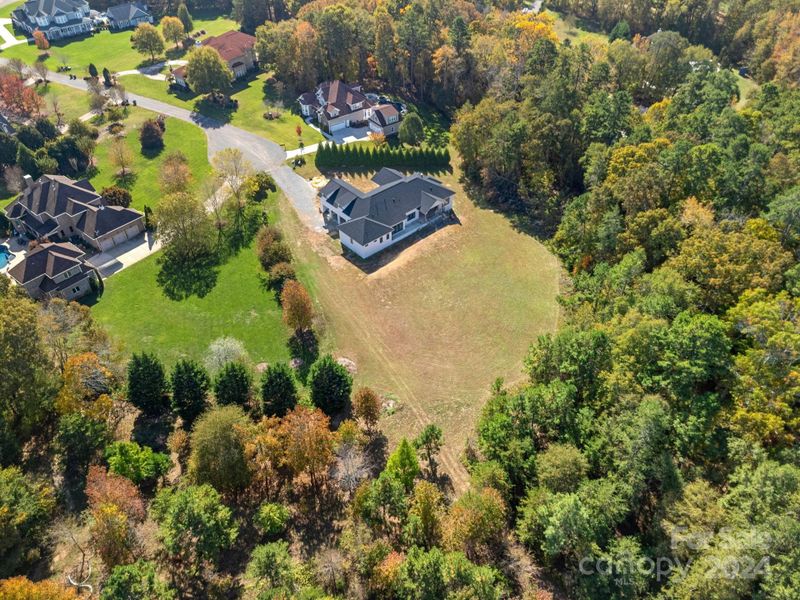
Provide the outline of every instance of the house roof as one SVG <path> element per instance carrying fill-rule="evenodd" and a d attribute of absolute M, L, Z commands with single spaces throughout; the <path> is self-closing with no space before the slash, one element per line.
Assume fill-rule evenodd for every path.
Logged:
<path fill-rule="evenodd" d="M 13 219 L 20 219 L 43 238 L 59 226 L 54 219 L 65 214 L 75 218 L 75 227 L 91 238 L 95 239 L 142 218 L 142 214 L 136 210 L 115 206 L 109 206 L 87 180 L 75 181 L 63 176 L 55 175 L 44 175 L 24 190 L 5 210 L 6 215 Z"/>
<path fill-rule="evenodd" d="M 341 179 L 335 178 L 320 190 L 320 195 L 329 203 L 341 209 L 351 219 L 338 227 L 357 242 L 363 245 L 379 238 L 395 225 L 405 220 L 408 213 L 416 209 L 426 215 L 434 206 L 445 203 L 455 193 L 435 178 L 417 173 L 406 177 L 391 169 L 383 169 L 372 178 L 376 183 L 385 182 L 369 192 L 362 192 Z"/>
<path fill-rule="evenodd" d="M 77 11 L 84 7 L 85 3 L 83 0 L 28 0 L 14 12 L 19 12 L 32 19 L 37 17 L 52 16 L 59 14 L 64 14 Z"/>
<path fill-rule="evenodd" d="M 224 33 L 218 36 L 212 36 L 202 41 L 202 45 L 216 49 L 225 61 L 230 62 L 245 55 L 250 50 L 254 47 L 256 41 L 255 37 L 239 31 L 232 30 Z"/>
<path fill-rule="evenodd" d="M 113 21 L 123 22 L 141 18 L 146 18 L 150 16 L 144 4 L 134 2 L 128 2 L 108 7 L 106 13 L 107 17 Z"/>
<path fill-rule="evenodd" d="M 387 126 L 389 117 L 399 117 L 400 113 L 394 105 L 390 104 L 382 104 L 374 107 L 373 108 L 372 114 L 371 118 L 381 126 Z"/>
<path fill-rule="evenodd" d="M 68 243 L 44 243 L 27 253 L 24 259 L 9 270 L 9 274 L 20 284 L 26 284 L 44 275 L 48 278 L 53 278 L 77 265 L 83 264 L 80 259 L 85 254 L 76 245 Z"/>
<path fill-rule="evenodd" d="M 318 110 L 324 107 L 326 114 L 330 117 L 346 115 L 352 112 L 349 105 L 361 103 L 366 107 L 370 107 L 371 103 L 357 86 L 351 86 L 340 80 L 335 80 L 330 82 L 325 82 L 319 85 L 314 93 L 307 92 L 298 97 L 298 102 L 305 105 L 309 105 Z M 337 115 L 334 109 L 339 110 Z M 320 95 L 322 100 L 320 104 Z"/>

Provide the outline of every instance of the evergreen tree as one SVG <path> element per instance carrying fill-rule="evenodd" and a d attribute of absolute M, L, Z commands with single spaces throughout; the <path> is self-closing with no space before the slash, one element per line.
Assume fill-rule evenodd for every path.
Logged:
<path fill-rule="evenodd" d="M 205 409 L 207 402 L 207 396 L 210 385 L 209 377 L 204 368 L 195 361 L 181 360 L 176 363 L 171 375 L 172 398 L 171 403 L 172 411 L 182 418 L 185 427 L 189 427 L 194 421 Z"/>
<path fill-rule="evenodd" d="M 183 24 L 184 29 L 187 34 L 193 30 L 193 20 L 191 15 L 185 3 L 182 2 L 179 6 L 177 12 L 177 16 Z"/>
<path fill-rule="evenodd" d="M 90 63 L 88 66 L 88 70 L 90 77 L 95 78 L 99 77 L 98 76 L 98 70 L 94 63 Z"/>
<path fill-rule="evenodd" d="M 135 406 L 147 414 L 157 414 L 166 408 L 165 395 L 167 384 L 163 367 L 159 359 L 154 355 L 146 353 L 138 354 L 134 353 L 128 363 L 127 376 L 127 384 L 128 400 Z"/>
<path fill-rule="evenodd" d="M 410 492 L 413 487 L 414 479 L 420 474 L 420 469 L 417 456 L 415 450 L 405 437 L 403 438 L 398 446 L 395 450 L 389 457 L 386 464 L 385 473 L 390 476 L 399 481 L 404 485 L 406 492 Z"/>
<path fill-rule="evenodd" d="M 313 404 L 329 415 L 335 414 L 345 409 L 349 404 L 352 385 L 352 378 L 345 367 L 337 363 L 331 355 L 327 354 L 312 365 L 309 374 L 310 397 Z"/>
<path fill-rule="evenodd" d="M 290 367 L 285 363 L 279 363 L 268 366 L 261 377 L 261 408 L 263 416 L 277 416 L 282 417 L 297 404 L 297 387 L 294 375 Z"/>
<path fill-rule="evenodd" d="M 252 386 L 252 377 L 247 367 L 239 361 L 233 361 L 224 365 L 217 378 L 214 385 L 214 391 L 218 403 L 222 405 L 236 404 L 241 406 L 246 407 L 250 398 Z"/>

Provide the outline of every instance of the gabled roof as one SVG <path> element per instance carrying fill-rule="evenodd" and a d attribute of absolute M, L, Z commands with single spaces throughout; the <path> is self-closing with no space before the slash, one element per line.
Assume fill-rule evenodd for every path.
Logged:
<path fill-rule="evenodd" d="M 382 127 L 387 125 L 389 117 L 399 117 L 400 113 L 394 105 L 390 104 L 381 104 L 373 108 L 371 119 L 377 122 Z"/>
<path fill-rule="evenodd" d="M 59 14 L 64 14 L 77 11 L 82 8 L 85 4 L 83 0 L 29 0 L 16 10 L 33 19 L 37 17 L 52 16 Z"/>
<path fill-rule="evenodd" d="M 146 8 L 143 4 L 136 2 L 128 2 L 108 7 L 106 13 L 107 17 L 113 21 L 122 22 L 137 19 L 150 17 L 150 15 Z"/>
<path fill-rule="evenodd" d="M 359 244 L 363 245 L 379 238 L 392 229 L 394 225 L 404 221 L 410 212 L 417 210 L 426 215 L 434 206 L 445 203 L 455 193 L 435 178 L 417 173 L 406 177 L 393 169 L 383 169 L 372 178 L 376 183 L 385 182 L 369 192 L 362 192 L 341 179 L 334 178 L 319 191 L 326 202 L 339 208 L 351 219 L 338 227 Z"/>
<path fill-rule="evenodd" d="M 9 274 L 20 284 L 26 284 L 44 275 L 48 278 L 53 278 L 78 265 L 83 265 L 81 258 L 84 254 L 78 247 L 70 243 L 44 243 L 27 253 L 24 259 L 9 270 Z"/>
<path fill-rule="evenodd" d="M 317 109 L 323 107 L 328 117 L 340 116 L 352 113 L 349 105 L 363 103 L 364 107 L 370 107 L 371 103 L 363 93 L 355 86 L 351 86 L 340 80 L 336 80 L 329 82 L 325 82 L 319 85 L 314 94 L 306 92 L 297 99 L 301 104 L 310 105 Z M 322 103 L 319 102 L 319 94 L 322 98 Z M 334 109 L 339 110 L 337 115 Z"/>
<path fill-rule="evenodd" d="M 19 218 L 42 238 L 58 228 L 58 224 L 54 220 L 65 213 L 76 219 L 75 226 L 90 238 L 95 239 L 142 218 L 142 214 L 136 210 L 117 206 L 107 206 L 105 201 L 94 189 L 89 180 L 74 181 L 66 177 L 57 175 L 44 175 L 28 187 L 10 204 L 5 209 L 6 216 L 13 219 Z"/>
<path fill-rule="evenodd" d="M 243 56 L 254 47 L 256 41 L 255 37 L 239 31 L 232 30 L 224 33 L 218 36 L 212 36 L 202 41 L 202 45 L 216 49 L 222 58 L 227 62 L 232 61 Z"/>

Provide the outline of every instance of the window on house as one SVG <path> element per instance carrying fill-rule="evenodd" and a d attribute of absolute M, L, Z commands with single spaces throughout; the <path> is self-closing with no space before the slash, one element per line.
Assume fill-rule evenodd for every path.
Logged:
<path fill-rule="evenodd" d="M 401 222 L 395 225 L 394 226 L 392 232 L 394 234 L 401 232 L 404 228 L 404 224 L 405 223 Z"/>
<path fill-rule="evenodd" d="M 413 221 L 416 217 L 417 216 L 416 211 L 414 211 L 406 216 L 406 221 Z"/>
<path fill-rule="evenodd" d="M 80 292 L 81 288 L 78 286 L 74 287 L 73 287 L 71 291 L 74 294 Z"/>

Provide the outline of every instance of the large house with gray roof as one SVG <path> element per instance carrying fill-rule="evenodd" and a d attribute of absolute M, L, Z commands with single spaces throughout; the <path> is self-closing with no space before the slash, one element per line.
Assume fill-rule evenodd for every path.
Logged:
<path fill-rule="evenodd" d="M 320 190 L 320 200 L 321 210 L 329 227 L 338 230 L 340 240 L 343 246 L 362 258 L 368 258 L 398 242 L 415 232 L 440 220 L 443 216 L 452 212 L 455 193 L 433 177 L 417 173 L 407 176 L 393 169 L 383 168 L 372 179 L 377 187 L 365 193 L 341 179 L 334 178 Z"/>
<path fill-rule="evenodd" d="M 136 27 L 142 23 L 153 23 L 153 18 L 146 5 L 138 2 L 126 2 L 112 6 L 109 6 L 106 12 L 106 17 L 110 29 L 115 30 L 119 30 Z"/>
<path fill-rule="evenodd" d="M 321 83 L 313 92 L 307 92 L 298 97 L 298 101 L 302 116 L 315 118 L 324 131 L 331 133 L 350 127 L 368 125 L 375 132 L 390 135 L 397 133 L 402 116 L 393 105 L 374 103 L 365 95 L 359 85 L 351 85 L 339 80 Z"/>
<path fill-rule="evenodd" d="M 87 0 L 29 0 L 11 12 L 12 24 L 30 35 L 37 29 L 43 32 L 49 41 L 90 33 L 94 27 L 93 21 L 90 17 L 90 8 Z"/>
<path fill-rule="evenodd" d="M 109 205 L 87 180 L 75 181 L 60 175 L 44 175 L 35 182 L 27 175 L 25 179 L 25 190 L 5 208 L 5 213 L 17 232 L 25 234 L 36 240 L 49 240 L 75 239 L 102 252 L 119 244 L 136 237 L 145 230 L 143 214 L 133 209 Z"/>
<path fill-rule="evenodd" d="M 73 243 L 44 243 L 37 246 L 26 254 L 25 258 L 10 269 L 8 273 L 12 280 L 26 290 L 32 298 L 41 299 L 58 297 L 67 300 L 77 299 L 90 293 L 97 278 L 96 270 L 83 261 L 85 253 Z"/>

